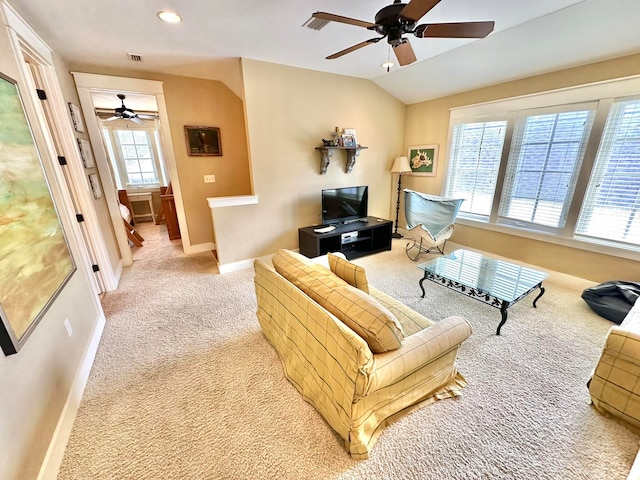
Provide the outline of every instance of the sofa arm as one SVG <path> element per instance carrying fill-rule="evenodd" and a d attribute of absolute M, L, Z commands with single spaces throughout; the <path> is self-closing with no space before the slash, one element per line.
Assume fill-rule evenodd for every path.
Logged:
<path fill-rule="evenodd" d="M 467 321 L 460 317 L 453 316 L 442 320 L 423 330 L 404 339 L 402 346 L 396 350 L 374 355 L 374 364 L 370 372 L 366 390 L 363 396 L 399 381 L 453 350 L 457 350 L 461 343 L 469 337 L 472 332 L 471 327 Z"/>
<path fill-rule="evenodd" d="M 596 370 L 604 363 L 607 370 L 613 365 L 618 363 L 634 365 L 640 365 L 640 331 L 627 328 L 620 326 L 613 326 L 610 329 L 605 340 L 602 351 Z M 640 377 L 640 369 L 638 373 Z"/>

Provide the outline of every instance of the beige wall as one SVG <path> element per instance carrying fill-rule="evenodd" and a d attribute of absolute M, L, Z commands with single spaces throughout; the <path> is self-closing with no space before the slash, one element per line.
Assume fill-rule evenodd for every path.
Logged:
<path fill-rule="evenodd" d="M 70 70 L 79 72 L 162 81 L 171 134 L 187 224 L 191 245 L 206 244 L 214 241 L 210 210 L 205 200 L 209 197 L 241 195 L 251 194 L 251 186 L 243 101 L 224 82 L 157 73 L 117 69 L 102 66 L 73 64 Z M 221 128 L 222 157 L 192 157 L 187 154 L 184 130 L 185 125 L 217 126 Z M 206 175 L 214 174 L 217 182 L 205 185 L 202 177 Z M 239 69 L 239 61 L 227 66 L 234 72 Z M 241 91 L 242 87 L 234 84 L 234 90 Z"/>
<path fill-rule="evenodd" d="M 205 199 L 209 197 L 244 195 L 251 194 L 251 187 L 246 133 L 243 101 L 221 82 L 215 81 L 173 76 L 162 76 L 165 97 L 175 155 L 181 186 L 186 218 L 192 245 L 213 242 L 213 230 L 210 210 Z M 213 157 L 188 156 L 185 142 L 184 125 L 212 126 L 219 127 L 221 135 L 222 155 Z M 206 174 L 215 174 L 216 183 L 205 184 L 202 177 Z"/>
<path fill-rule="evenodd" d="M 46 313 L 22 349 L 16 354 L 8 357 L 0 352 L 0 478 L 5 479 L 29 479 L 36 478 L 66 401 L 74 379 L 102 312 L 98 299 L 92 292 L 87 276 L 78 269 Z M 18 81 L 19 86 L 35 136 L 39 143 L 39 150 L 43 161 L 49 170 L 60 169 L 42 142 L 42 134 L 35 119 L 35 111 L 20 74 L 5 28 L 0 30 L 0 71 Z M 72 254 L 78 263 L 80 258 L 79 247 L 73 234 L 78 234 L 77 225 L 63 206 L 63 183 L 56 181 L 56 175 L 50 175 L 49 179 L 57 206 L 61 209 L 63 225 L 69 237 Z M 74 335 L 67 336 L 63 323 L 68 318 L 72 326 Z M 58 60 L 57 68 L 66 71 L 66 66 Z M 69 84 L 63 86 L 63 91 L 68 92 Z"/>
<path fill-rule="evenodd" d="M 442 193 L 447 167 L 447 140 L 451 108 L 491 101 L 617 78 L 640 74 L 640 54 L 629 56 L 533 77 L 411 105 L 407 109 L 406 128 L 404 136 L 404 146 L 434 143 L 440 146 L 439 163 L 436 177 L 403 177 L 403 187 L 438 195 Z M 472 227 L 457 226 L 452 240 L 457 243 L 599 282 L 615 279 L 640 280 L 640 262 L 586 251 Z"/>
<path fill-rule="evenodd" d="M 404 125 L 405 106 L 370 81 L 250 60 L 243 60 L 245 103 L 255 195 L 259 197 L 258 205 L 216 209 L 214 223 L 221 264 L 227 264 L 271 253 L 280 248 L 298 248 L 298 228 L 317 223 L 321 208 L 320 193 L 323 188 L 359 185 L 369 185 L 369 211 L 371 215 L 389 218 L 392 186 L 389 170 L 393 158 L 401 151 Z M 344 152 L 336 152 L 325 175 L 320 175 L 320 153 L 314 148 L 321 145 L 321 138 L 328 138 L 335 126 L 356 129 L 358 143 L 369 147 L 361 152 L 351 173 L 346 174 Z"/>

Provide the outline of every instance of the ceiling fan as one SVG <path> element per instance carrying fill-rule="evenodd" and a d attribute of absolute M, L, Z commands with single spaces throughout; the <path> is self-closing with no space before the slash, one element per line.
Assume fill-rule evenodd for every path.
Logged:
<path fill-rule="evenodd" d="M 110 117 L 105 119 L 105 121 L 111 121 L 119 119 L 131 120 L 133 122 L 140 125 L 144 124 L 144 121 L 131 109 L 127 108 L 124 104 L 124 99 L 126 98 L 124 94 L 117 94 L 117 97 L 121 100 L 122 106 L 115 108 L 115 114 Z"/>
<path fill-rule="evenodd" d="M 374 31 L 383 36 L 373 38 L 357 44 L 326 57 L 326 59 L 335 59 L 371 44 L 376 43 L 386 37 L 394 52 L 401 66 L 409 65 L 417 60 L 409 40 L 404 38 L 404 34 L 412 34 L 419 38 L 484 38 L 494 30 L 495 21 L 487 21 L 450 23 L 416 24 L 421 18 L 438 4 L 441 0 L 411 0 L 405 4 L 399 0 L 395 0 L 394 3 L 383 8 L 376 13 L 373 23 L 329 13 L 321 12 L 314 13 L 311 20 L 306 25 L 310 28 L 318 30 L 331 21 L 362 27 Z"/>

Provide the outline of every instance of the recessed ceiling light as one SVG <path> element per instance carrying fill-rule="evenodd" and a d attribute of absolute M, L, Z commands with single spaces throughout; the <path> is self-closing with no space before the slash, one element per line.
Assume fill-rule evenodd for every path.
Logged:
<path fill-rule="evenodd" d="M 162 20 L 169 23 L 178 23 L 182 21 L 182 18 L 177 14 L 173 12 L 169 11 L 161 11 L 157 13 L 157 16 Z"/>

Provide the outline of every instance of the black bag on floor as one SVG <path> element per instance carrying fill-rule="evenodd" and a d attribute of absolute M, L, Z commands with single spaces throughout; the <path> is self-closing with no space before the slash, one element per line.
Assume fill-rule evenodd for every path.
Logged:
<path fill-rule="evenodd" d="M 605 318 L 610 320 L 619 325 L 631 309 L 636 300 L 640 297 L 640 283 L 624 281 L 609 281 L 584 290 L 581 296 L 594 312 Z"/>

